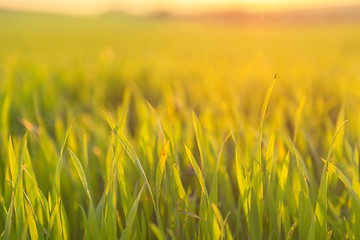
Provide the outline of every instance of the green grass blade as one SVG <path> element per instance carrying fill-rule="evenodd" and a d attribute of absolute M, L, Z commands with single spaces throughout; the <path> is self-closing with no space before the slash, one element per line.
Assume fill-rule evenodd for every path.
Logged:
<path fill-rule="evenodd" d="M 186 152 L 186 153 L 190 161 L 192 168 L 193 168 L 198 180 L 201 187 L 201 189 L 205 196 L 208 197 L 208 194 L 207 189 L 205 184 L 205 180 L 204 178 L 201 170 L 192 153 L 190 149 L 185 145 L 184 144 Z"/>
<path fill-rule="evenodd" d="M 262 223 L 258 206 L 257 201 L 258 199 L 256 198 L 257 194 L 256 195 L 253 189 L 251 189 L 251 196 L 249 214 L 248 221 L 248 225 L 250 237 L 252 239 L 262 239 Z"/>
<path fill-rule="evenodd" d="M 157 207 L 152 189 L 149 181 L 147 177 L 144 169 L 132 145 L 123 132 L 119 131 L 118 132 L 119 128 L 118 126 L 114 121 L 108 114 L 104 113 L 105 116 L 108 123 L 112 129 L 113 132 L 125 150 L 129 157 L 135 165 L 140 173 L 150 194 L 152 202 L 154 207 L 158 225 L 161 231 L 163 232 L 163 228 L 159 211 Z M 165 235 L 164 232 L 163 235 Z"/>
<path fill-rule="evenodd" d="M 27 219 L 26 219 L 29 229 L 29 234 L 31 239 L 39 239 L 39 235 L 38 233 L 36 221 L 35 216 L 35 212 L 33 206 L 32 206 L 30 201 L 26 195 L 25 196 L 25 201 L 26 199 L 25 207 Z"/>
<path fill-rule="evenodd" d="M 55 235 L 58 237 L 65 238 L 68 231 L 67 226 L 68 226 L 65 219 L 65 212 L 61 203 L 61 174 L 63 162 L 63 155 L 66 143 L 73 123 L 76 119 L 73 119 L 68 126 L 63 136 L 61 144 L 60 152 L 54 175 L 52 184 L 51 201 L 49 203 L 50 207 L 53 211 L 51 212 L 50 223 L 48 229 L 48 236 L 50 236 L 50 230 L 54 228 L 56 231 Z M 56 205 L 51 207 L 51 202 Z"/>
<path fill-rule="evenodd" d="M 310 227 L 312 220 L 313 213 L 312 206 L 309 196 L 304 191 L 300 191 L 299 198 L 299 239 L 305 239 L 307 238 Z"/>
<path fill-rule="evenodd" d="M 274 159 L 275 143 L 276 135 L 274 131 L 269 140 L 268 147 L 266 153 L 266 159 L 264 168 L 266 169 L 267 182 L 269 182 L 272 171 Z M 266 186 L 265 187 L 266 189 Z"/>
<path fill-rule="evenodd" d="M 84 239 L 91 239 L 95 237 L 93 235 L 92 237 L 90 230 L 91 232 L 91 228 L 89 224 L 89 221 L 88 221 L 86 212 L 82 206 L 80 204 L 79 206 L 81 210 L 82 216 L 82 217 L 84 225 Z"/>
<path fill-rule="evenodd" d="M 9 163 L 11 176 L 12 184 L 15 184 L 18 174 L 18 165 L 16 160 L 16 156 L 14 150 L 13 144 L 12 142 L 12 138 L 10 135 L 8 142 L 8 149 Z"/>
<path fill-rule="evenodd" d="M 139 159 L 138 158 L 136 153 L 130 142 L 126 137 L 121 131 L 118 131 L 118 126 L 112 119 L 109 115 L 105 113 L 105 116 L 107 120 L 115 135 L 124 148 L 126 152 L 132 161 L 137 167 L 142 176 L 151 195 L 152 196 L 153 196 L 150 184 L 147 177 L 144 169 Z"/>
<path fill-rule="evenodd" d="M 302 99 L 297 109 L 295 118 L 294 129 L 294 133 L 292 141 L 295 143 L 297 142 L 298 133 L 300 128 L 301 120 L 305 104 L 305 98 L 302 98 Z"/>
<path fill-rule="evenodd" d="M 219 209 L 214 203 L 211 204 L 214 214 L 214 215 L 217 221 L 220 228 L 220 234 L 219 238 L 224 240 L 226 232 L 226 228 L 228 227 L 227 222 L 227 220 L 230 214 L 230 211 L 225 217 L 225 219 L 223 218 Z"/>
<path fill-rule="evenodd" d="M 156 201 L 157 205 L 159 205 L 159 201 L 161 189 L 162 180 L 165 169 L 166 160 L 167 160 L 169 152 L 169 142 L 167 141 L 162 151 L 160 159 L 157 166 L 156 173 L 156 180 L 155 184 L 156 194 Z"/>
<path fill-rule="evenodd" d="M 287 235 L 286 239 L 289 240 L 293 239 L 294 237 L 293 235 L 295 230 L 298 225 L 298 223 L 296 220 L 291 227 Z"/>
<path fill-rule="evenodd" d="M 205 145 L 203 133 L 200 123 L 195 113 L 193 111 L 192 114 L 192 119 L 195 132 L 196 136 L 197 143 L 200 154 L 200 168 L 203 169 L 204 169 L 205 153 Z"/>
<path fill-rule="evenodd" d="M 59 197 L 60 193 L 60 178 L 62 166 L 63 158 L 63 154 L 68 137 L 73 123 L 76 120 L 74 119 L 73 119 L 68 126 L 63 136 L 61 145 L 59 157 L 55 172 L 53 182 L 52 195 L 55 199 Z"/>
<path fill-rule="evenodd" d="M 11 202 L 9 208 L 7 212 L 7 214 L 5 222 L 5 226 L 4 230 L 3 237 L 4 240 L 8 240 L 10 239 L 11 229 L 12 224 L 13 220 L 14 202 L 14 195 L 13 193 L 11 200 Z"/>
<path fill-rule="evenodd" d="M 71 157 L 73 163 L 75 167 L 79 177 L 82 183 L 83 187 L 90 202 L 90 206 L 93 206 L 93 203 L 90 191 L 86 177 L 85 173 L 80 161 L 72 151 L 68 148 L 69 153 Z"/>
<path fill-rule="evenodd" d="M 159 229 L 155 224 L 151 223 L 149 225 L 156 238 L 156 239 L 160 240 L 164 239 L 162 236 L 162 235 Z"/>
<path fill-rule="evenodd" d="M 139 203 L 141 196 L 142 193 L 145 187 L 145 185 L 143 185 L 139 192 L 137 197 L 134 202 L 133 205 L 130 210 L 128 215 L 126 217 L 126 226 L 124 230 L 121 235 L 121 240 L 126 240 L 131 239 L 132 231 L 133 226 L 135 221 L 136 216 Z"/>
<path fill-rule="evenodd" d="M 358 196 L 355 191 L 353 185 L 349 179 L 334 163 L 330 162 L 328 162 L 328 171 L 331 173 L 335 173 L 335 174 L 343 183 L 350 192 L 354 198 L 357 204 L 360 206 L 360 202 L 358 198 Z M 326 165 L 326 161 L 325 159 L 320 159 L 325 163 Z"/>
<path fill-rule="evenodd" d="M 327 203 L 327 189 L 329 173 L 328 170 L 328 163 L 326 163 L 323 172 L 320 184 L 315 210 L 315 214 L 309 230 L 308 240 L 312 239 L 316 236 L 317 239 L 321 240 L 325 240 L 327 235 L 327 208 L 328 210 Z"/>
<path fill-rule="evenodd" d="M 6 143 L 6 141 L 9 136 L 10 129 L 9 126 L 9 112 L 11 104 L 11 99 L 9 95 L 6 95 L 1 106 L 0 116 L 1 116 L 0 128 L 2 131 L 3 143 Z"/>
<path fill-rule="evenodd" d="M 229 133 L 225 138 L 222 143 L 221 148 L 220 146 L 220 151 L 218 155 L 216 163 L 216 167 L 214 171 L 213 176 L 212 182 L 210 190 L 210 202 L 213 203 L 217 204 L 218 192 L 218 174 L 220 165 L 220 161 L 222 156 L 223 149 L 225 144 L 233 134 L 234 133 L 230 132 Z"/>
<path fill-rule="evenodd" d="M 263 131 L 263 127 L 265 119 L 265 117 L 268 106 L 273 89 L 276 81 L 276 74 L 268 90 L 267 91 L 263 104 L 262 110 L 261 113 L 260 125 L 259 132 L 259 161 L 261 164 L 262 160 L 262 145 Z"/>
<path fill-rule="evenodd" d="M 48 234 L 50 234 L 50 230 L 51 231 L 53 227 L 57 217 L 59 216 L 61 201 L 61 197 L 59 197 L 56 202 L 53 203 L 56 204 L 52 207 L 51 212 L 50 219 L 48 227 Z"/>
<path fill-rule="evenodd" d="M 326 161 L 329 161 L 330 157 L 334 147 L 336 141 L 342 129 L 345 125 L 347 122 L 347 120 L 345 120 L 337 129 L 332 139 L 332 141 L 329 149 L 328 152 L 327 156 Z"/>
<path fill-rule="evenodd" d="M 187 201 L 187 195 L 184 188 L 183 184 L 181 180 L 179 169 L 175 162 L 172 165 L 171 170 L 173 171 L 173 175 L 176 188 L 176 189 L 181 200 L 185 200 L 186 203 Z"/>

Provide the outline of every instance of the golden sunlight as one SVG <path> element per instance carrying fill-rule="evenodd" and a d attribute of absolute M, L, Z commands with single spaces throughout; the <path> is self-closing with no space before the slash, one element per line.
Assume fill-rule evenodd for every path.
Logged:
<path fill-rule="evenodd" d="M 195 1 L 191 0 L 124 0 L 120 1 L 114 0 L 80 0 L 76 1 L 70 0 L 58 0 L 54 1 L 42 0 L 28 0 L 25 2 L 22 0 L 2 0 L 0 3 L 0 9 L 13 9 L 31 11 L 60 12 L 75 14 L 95 14 L 105 12 L 113 9 L 136 12 L 142 12 L 155 11 L 160 9 L 163 10 L 187 12 L 206 10 L 230 9 L 239 8 L 255 10 L 272 10 L 303 7 L 316 7 L 348 5 L 359 4 L 360 0 L 282 0 L 199 0 Z"/>

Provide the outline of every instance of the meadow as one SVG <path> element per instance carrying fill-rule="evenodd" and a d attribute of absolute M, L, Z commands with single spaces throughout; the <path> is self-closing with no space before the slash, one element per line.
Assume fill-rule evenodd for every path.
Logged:
<path fill-rule="evenodd" d="M 0 233 L 2 239 L 332 239 L 358 239 L 360 235 L 360 177 L 359 152 L 360 140 L 360 23 L 348 22 L 232 24 L 221 22 L 192 21 L 185 19 L 138 17 L 115 14 L 93 17 L 75 17 L 45 14 L 0 12 Z"/>

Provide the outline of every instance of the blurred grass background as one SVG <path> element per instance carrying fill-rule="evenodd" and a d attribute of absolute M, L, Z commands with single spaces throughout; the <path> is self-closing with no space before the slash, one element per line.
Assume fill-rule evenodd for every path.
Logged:
<path fill-rule="evenodd" d="M 360 35 L 357 23 L 278 24 L 250 24 L 246 25 L 196 21 L 194 22 L 181 19 L 145 17 L 141 18 L 119 14 L 112 14 L 96 17 L 76 17 L 41 14 L 5 13 L 0 14 L 1 39 L 0 52 L 1 96 L 9 95 L 13 99 L 10 118 L 13 130 L 20 132 L 17 118 L 21 116 L 31 121 L 35 119 L 35 104 L 38 104 L 39 112 L 50 125 L 56 116 L 75 115 L 84 111 L 96 117 L 104 109 L 115 109 L 122 99 L 125 87 L 134 82 L 147 101 L 156 106 L 168 95 L 185 95 L 188 106 L 196 110 L 203 108 L 222 108 L 226 101 L 236 102 L 247 115 L 248 120 L 256 124 L 263 96 L 275 73 L 279 76 L 279 83 L 274 94 L 279 101 L 274 104 L 274 111 L 281 111 L 281 105 L 297 104 L 304 96 L 312 106 L 307 114 L 313 119 L 322 119 L 320 114 L 329 114 L 335 118 L 341 107 L 355 108 L 358 102 L 358 89 L 360 74 L 358 66 L 360 59 Z M 320 123 L 314 123 L 315 130 Z"/>

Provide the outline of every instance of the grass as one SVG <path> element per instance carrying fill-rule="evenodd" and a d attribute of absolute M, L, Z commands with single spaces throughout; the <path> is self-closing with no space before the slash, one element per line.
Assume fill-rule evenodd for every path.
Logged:
<path fill-rule="evenodd" d="M 122 16 L 86 17 L 80 18 L 35 14 L 19 14 L 2 12 L 0 16 L 0 138 L 0 232 L 2 239 L 300 239 L 355 239 L 360 236 L 359 132 L 360 72 L 357 66 L 360 52 L 358 26 L 354 23 L 306 25 L 223 25 L 219 23 L 193 23 L 177 20 L 141 19 Z"/>

